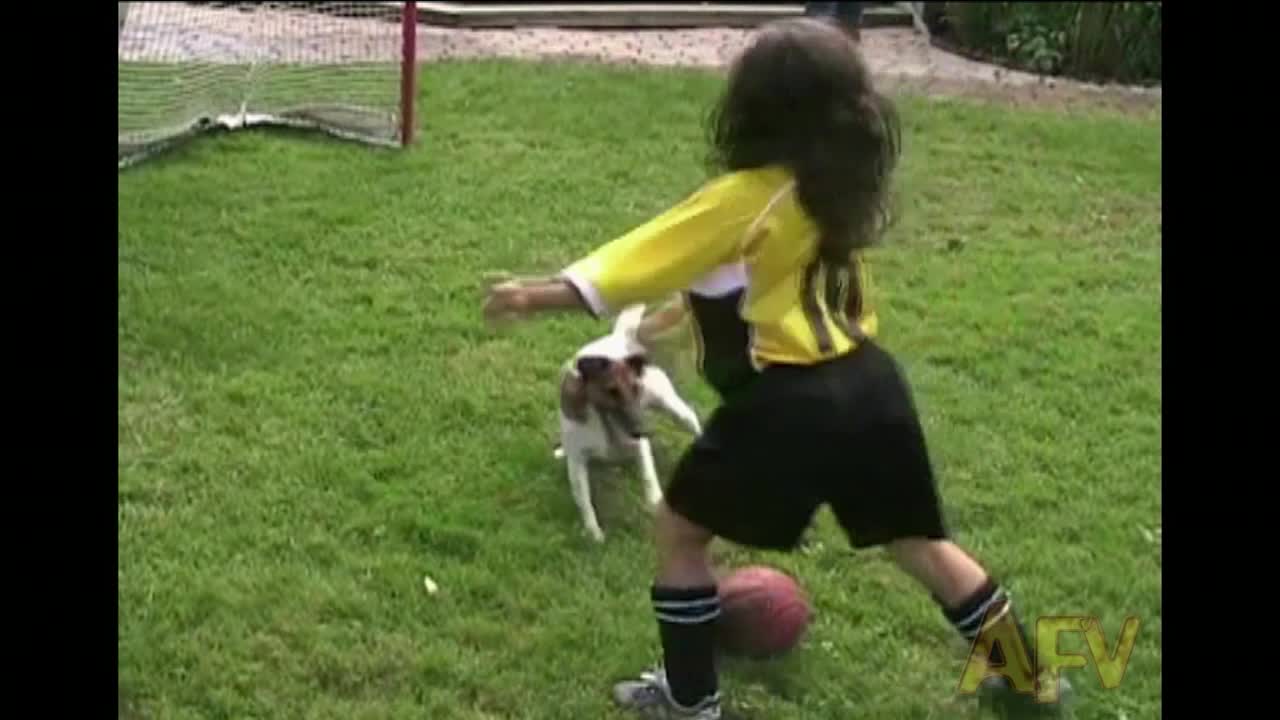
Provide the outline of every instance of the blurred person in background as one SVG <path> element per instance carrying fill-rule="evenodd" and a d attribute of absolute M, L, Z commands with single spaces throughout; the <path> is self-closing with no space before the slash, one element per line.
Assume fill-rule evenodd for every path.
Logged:
<path fill-rule="evenodd" d="M 843 30 L 856 42 L 860 41 L 860 30 L 864 2 L 805 2 L 805 15 L 811 17 L 827 20 L 835 23 Z"/>

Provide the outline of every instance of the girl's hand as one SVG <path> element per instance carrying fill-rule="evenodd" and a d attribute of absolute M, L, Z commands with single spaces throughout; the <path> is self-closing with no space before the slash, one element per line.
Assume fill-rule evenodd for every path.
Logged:
<path fill-rule="evenodd" d="M 485 278 L 489 286 L 486 299 L 483 305 L 483 312 L 486 321 L 491 324 L 501 324 L 524 319 L 529 315 L 530 305 L 528 293 L 523 282 L 508 275 L 490 275 Z"/>
<path fill-rule="evenodd" d="M 538 313 L 550 311 L 579 310 L 585 309 L 576 291 L 566 281 L 555 278 L 515 278 L 507 274 L 491 274 L 485 277 L 489 287 L 483 310 L 487 323 L 497 324 L 526 319 Z"/>

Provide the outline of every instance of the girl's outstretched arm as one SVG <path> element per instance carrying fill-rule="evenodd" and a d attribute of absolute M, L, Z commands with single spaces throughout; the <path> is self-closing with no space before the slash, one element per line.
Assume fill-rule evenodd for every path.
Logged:
<path fill-rule="evenodd" d="M 519 319 L 548 310 L 584 309 L 601 318 L 634 304 L 648 302 L 683 289 L 718 266 L 739 259 L 746 230 L 776 189 L 736 173 L 708 181 L 701 189 L 661 215 L 606 244 L 566 268 L 557 278 L 507 279 L 490 285 L 484 312 L 490 322 Z"/>
<path fill-rule="evenodd" d="M 589 308 L 573 285 L 566 281 L 554 278 L 517 279 L 505 278 L 490 278 L 486 301 L 483 309 L 486 320 L 492 324 L 525 319 L 542 312 L 558 310 L 576 310 L 588 312 Z"/>

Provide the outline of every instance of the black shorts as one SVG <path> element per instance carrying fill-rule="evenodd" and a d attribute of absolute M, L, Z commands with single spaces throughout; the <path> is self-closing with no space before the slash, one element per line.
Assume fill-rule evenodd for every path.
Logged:
<path fill-rule="evenodd" d="M 863 548 L 911 537 L 945 539 L 947 534 L 927 447 L 909 388 L 892 356 L 869 340 L 845 356 L 815 366 L 770 366 L 742 391 L 730 397 L 712 415 L 699 438 L 685 452 L 666 491 L 666 502 L 676 513 L 733 543 L 759 548 L 785 550 L 795 548 L 821 504 L 829 504 L 853 546 Z"/>

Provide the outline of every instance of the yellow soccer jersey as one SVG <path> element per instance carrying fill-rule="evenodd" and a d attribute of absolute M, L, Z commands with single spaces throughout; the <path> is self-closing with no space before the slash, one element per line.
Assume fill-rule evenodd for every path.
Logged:
<path fill-rule="evenodd" d="M 853 308 L 829 308 L 820 291 L 807 299 L 802 294 L 804 271 L 817 252 L 817 228 L 797 201 L 792 177 L 786 169 L 774 167 L 728 173 L 712 180 L 688 198 L 656 218 L 609 243 L 567 268 L 563 274 L 598 316 L 614 313 L 633 303 L 656 301 L 678 291 L 683 293 L 697 329 L 700 369 L 720 391 L 769 364 L 811 364 L 847 353 L 857 342 L 843 329 L 846 309 L 866 335 L 875 335 L 877 319 L 866 303 L 867 288 L 865 262 L 856 262 L 862 283 L 863 302 Z"/>

